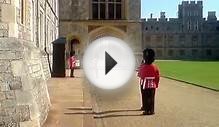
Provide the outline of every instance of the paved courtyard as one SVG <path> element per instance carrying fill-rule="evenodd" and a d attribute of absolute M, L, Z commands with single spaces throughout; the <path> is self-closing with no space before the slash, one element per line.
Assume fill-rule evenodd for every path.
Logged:
<path fill-rule="evenodd" d="M 143 116 L 141 111 L 139 111 L 140 105 L 140 98 L 137 78 L 133 78 L 127 88 L 118 91 L 112 94 L 108 94 L 105 90 L 104 92 L 90 86 L 85 79 L 81 70 L 76 71 L 77 78 L 63 78 L 51 79 L 49 82 L 49 91 L 52 103 L 52 107 L 44 127 L 95 127 L 93 126 L 102 127 L 141 127 L 145 126 L 150 127 L 219 127 L 219 93 L 211 90 L 201 88 L 187 84 L 163 78 L 161 78 L 160 88 L 157 91 L 156 96 L 155 115 L 151 116 Z"/>
<path fill-rule="evenodd" d="M 75 76 L 76 74 L 76 78 L 72 78 L 68 77 L 64 78 L 53 78 L 49 80 L 48 84 L 50 97 L 52 105 L 46 122 L 43 127 L 95 127 L 93 116 L 88 114 L 89 115 L 78 114 L 74 115 L 68 114 L 69 112 L 74 111 L 81 111 L 85 112 L 89 111 L 90 112 L 92 111 L 92 107 L 90 102 L 89 93 L 84 81 L 83 75 L 81 71 L 77 70 Z M 69 71 L 67 71 L 68 75 Z"/>

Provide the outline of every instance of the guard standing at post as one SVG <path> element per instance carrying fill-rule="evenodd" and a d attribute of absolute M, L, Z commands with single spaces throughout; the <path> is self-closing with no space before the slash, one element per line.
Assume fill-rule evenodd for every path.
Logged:
<path fill-rule="evenodd" d="M 158 88 L 159 81 L 160 77 L 159 75 L 159 71 L 158 67 L 154 64 L 153 63 L 155 59 L 155 53 L 153 49 L 146 49 L 143 51 L 143 55 L 144 63 L 142 64 L 141 65 L 138 72 L 138 76 L 140 77 L 140 82 L 142 94 L 142 110 L 144 110 L 143 115 L 153 115 L 154 113 L 154 101 L 156 88 Z"/>
<path fill-rule="evenodd" d="M 69 61 L 70 75 L 70 77 L 74 77 L 74 68 L 75 70 L 76 62 L 75 51 L 71 51 L 73 52 L 70 52 L 70 56 L 68 61 Z"/>

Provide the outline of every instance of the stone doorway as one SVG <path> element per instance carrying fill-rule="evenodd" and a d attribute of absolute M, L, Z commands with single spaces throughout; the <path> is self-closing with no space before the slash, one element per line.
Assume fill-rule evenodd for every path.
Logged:
<path fill-rule="evenodd" d="M 81 68 L 81 57 L 82 59 L 81 54 L 81 49 L 82 45 L 81 47 L 82 43 L 80 42 L 82 42 L 78 36 L 73 35 L 69 35 L 65 38 L 67 38 L 67 42 L 65 46 L 66 49 L 65 54 L 66 59 L 65 57 L 66 63 L 66 69 L 70 68 L 69 67 L 68 62 L 69 64 L 68 60 L 70 56 L 70 53 L 74 51 L 75 51 L 75 55 L 77 59 L 76 64 L 76 68 Z"/>
<path fill-rule="evenodd" d="M 78 50 L 78 46 L 80 43 L 81 42 L 77 39 L 72 39 L 70 43 L 70 52 L 75 51 L 78 55 L 78 51 L 75 50 Z"/>

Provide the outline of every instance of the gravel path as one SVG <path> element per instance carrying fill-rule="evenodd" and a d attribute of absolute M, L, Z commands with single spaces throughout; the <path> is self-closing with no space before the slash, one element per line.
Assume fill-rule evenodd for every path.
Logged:
<path fill-rule="evenodd" d="M 48 85 L 52 106 L 47 120 L 43 127 L 119 127 L 189 127 L 219 127 L 219 92 L 217 92 L 183 83 L 172 80 L 161 78 L 160 88 L 157 91 L 156 96 L 155 115 L 151 116 L 143 116 L 141 111 L 139 109 L 141 104 L 137 79 L 132 79 L 127 87 L 113 93 L 100 90 L 98 90 L 90 85 L 88 87 L 88 83 L 85 79 L 81 70 L 77 70 L 76 74 L 80 78 L 55 78 L 50 80 Z"/>
<path fill-rule="evenodd" d="M 94 110 L 97 112 L 94 116 L 96 123 L 97 127 L 160 127 L 219 127 L 219 92 L 217 92 L 183 83 L 172 80 L 161 78 L 160 87 L 157 91 L 156 96 L 155 115 L 151 116 L 143 116 L 141 111 L 137 111 L 140 107 L 140 98 L 138 85 L 137 83 L 137 79 L 133 79 L 130 83 L 129 87 L 125 90 L 113 93 L 113 97 L 111 94 L 105 94 L 108 92 L 103 92 L 99 90 L 92 88 L 92 97 L 96 102 Z"/>

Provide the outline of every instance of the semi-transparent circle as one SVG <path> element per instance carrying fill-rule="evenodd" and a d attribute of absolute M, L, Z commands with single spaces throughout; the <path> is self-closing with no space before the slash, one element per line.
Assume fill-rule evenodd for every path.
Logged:
<path fill-rule="evenodd" d="M 122 40 L 118 38 L 112 37 L 103 37 L 96 40 L 91 43 L 90 44 L 86 50 L 83 59 L 83 67 L 85 74 L 85 75 L 90 82 L 98 88 L 110 90 L 119 88 L 126 84 L 133 75 L 135 68 L 135 58 L 132 50 L 127 44 L 127 43 Z M 117 61 L 117 65 L 106 75 L 105 74 L 105 52 L 109 53 L 110 56 L 116 61 Z"/>

